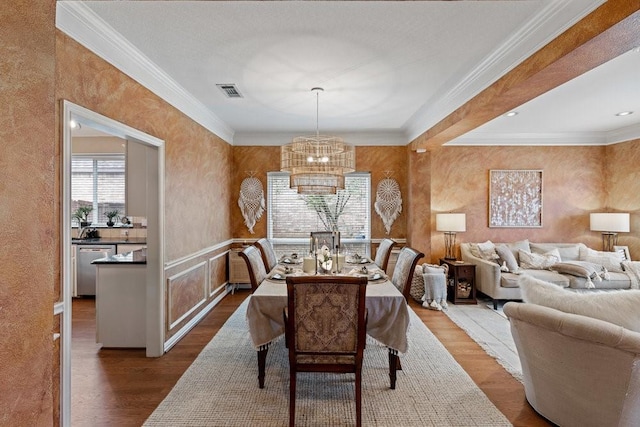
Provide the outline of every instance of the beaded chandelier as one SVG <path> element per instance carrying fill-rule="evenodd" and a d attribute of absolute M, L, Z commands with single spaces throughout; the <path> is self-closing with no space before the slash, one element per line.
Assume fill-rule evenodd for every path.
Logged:
<path fill-rule="evenodd" d="M 346 143 L 339 137 L 320 135 L 318 126 L 319 94 L 324 89 L 316 87 L 311 90 L 316 92 L 317 98 L 316 125 L 316 135 L 310 136 L 302 136 L 294 138 L 292 142 L 281 147 L 281 170 L 290 173 L 290 188 L 297 189 L 298 194 L 335 194 L 338 189 L 344 189 L 344 174 L 355 171 L 355 151 L 354 147 Z"/>

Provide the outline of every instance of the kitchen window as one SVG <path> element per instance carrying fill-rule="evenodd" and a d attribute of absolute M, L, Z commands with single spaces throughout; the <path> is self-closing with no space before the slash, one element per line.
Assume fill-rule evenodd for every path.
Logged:
<path fill-rule="evenodd" d="M 125 211 L 125 155 L 110 154 L 108 155 L 73 155 L 71 167 L 71 189 L 72 195 L 71 212 L 75 211 L 81 205 L 89 205 L 94 208 L 88 217 L 93 226 L 106 224 L 107 219 L 104 213 L 108 211 L 117 210 L 123 215 Z"/>
<path fill-rule="evenodd" d="M 370 254 L 371 187 L 370 173 L 353 173 L 345 175 L 345 190 L 338 190 L 336 195 L 311 196 L 298 194 L 296 190 L 289 188 L 289 173 L 271 172 L 267 175 L 268 225 L 267 236 L 279 254 L 296 252 L 302 254 L 308 253 L 310 232 L 331 230 L 336 227 L 341 234 L 341 250 L 348 253 Z"/>

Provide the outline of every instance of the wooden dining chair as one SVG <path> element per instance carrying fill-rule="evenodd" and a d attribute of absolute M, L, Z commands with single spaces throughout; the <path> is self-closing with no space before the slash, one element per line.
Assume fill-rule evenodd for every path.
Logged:
<path fill-rule="evenodd" d="M 419 260 L 424 257 L 424 254 L 416 250 L 409 247 L 403 247 L 399 254 L 391 280 L 394 285 L 403 295 L 406 301 L 409 302 L 410 292 L 410 288 L 415 268 Z"/>
<path fill-rule="evenodd" d="M 265 238 L 261 238 L 255 242 L 255 246 L 257 246 L 261 253 L 265 268 L 269 272 L 275 268 L 278 262 L 277 256 L 272 244 L 269 240 Z"/>
<path fill-rule="evenodd" d="M 247 247 L 241 251 L 239 255 L 245 260 L 249 274 L 251 285 L 251 291 L 253 294 L 263 280 L 267 277 L 267 273 L 263 259 L 260 251 L 257 247 L 252 245 Z"/>
<path fill-rule="evenodd" d="M 294 427 L 295 421 L 296 377 L 298 372 L 314 372 L 355 373 L 356 426 L 362 426 L 361 401 L 362 364 L 366 338 L 366 320 L 365 297 L 367 281 L 366 277 L 334 276 L 290 276 L 286 278 L 288 303 L 285 315 L 286 340 L 289 353 L 290 379 L 289 426 Z"/>
<path fill-rule="evenodd" d="M 381 269 L 386 272 L 391 253 L 392 250 L 396 243 L 394 240 L 388 238 L 384 238 L 380 243 L 377 249 L 375 258 L 374 263 Z"/>
<path fill-rule="evenodd" d="M 401 292 L 408 304 L 410 293 L 410 289 L 416 265 L 420 259 L 424 257 L 423 253 L 409 247 L 403 247 L 399 254 L 391 280 L 394 285 Z M 397 374 L 397 371 L 402 369 L 397 351 L 389 348 L 389 364 L 390 388 L 395 390 Z"/>

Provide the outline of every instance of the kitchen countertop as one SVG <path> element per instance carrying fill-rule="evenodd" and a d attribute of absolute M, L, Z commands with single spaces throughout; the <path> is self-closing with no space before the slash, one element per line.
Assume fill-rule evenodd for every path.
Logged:
<path fill-rule="evenodd" d="M 146 264 L 146 248 L 138 250 L 120 254 L 116 254 L 94 260 L 91 264 L 104 265 L 108 264 L 115 265 L 127 265 L 142 264 Z"/>
<path fill-rule="evenodd" d="M 83 245 L 106 245 L 129 244 L 146 244 L 146 238 L 142 237 L 143 238 L 128 237 L 130 238 L 120 237 L 114 237 L 106 238 L 99 237 L 101 238 L 90 238 L 80 239 L 72 238 L 72 244 Z"/>

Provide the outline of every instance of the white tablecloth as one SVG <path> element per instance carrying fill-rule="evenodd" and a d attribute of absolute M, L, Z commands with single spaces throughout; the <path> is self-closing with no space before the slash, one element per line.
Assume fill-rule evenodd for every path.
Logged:
<path fill-rule="evenodd" d="M 389 280 L 379 283 L 368 283 L 366 293 L 366 307 L 368 311 L 367 334 L 386 346 L 404 354 L 408 350 L 407 333 L 409 325 L 409 314 L 407 305 L 403 296 Z M 283 309 L 287 304 L 287 294 L 285 281 L 277 281 L 266 279 L 250 297 L 246 315 L 250 333 L 253 343 L 256 348 L 267 344 L 284 333 Z"/>

